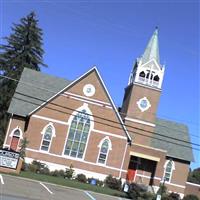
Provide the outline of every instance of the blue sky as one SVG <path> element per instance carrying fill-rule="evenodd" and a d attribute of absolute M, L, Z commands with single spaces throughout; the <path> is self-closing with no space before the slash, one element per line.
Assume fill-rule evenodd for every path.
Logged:
<path fill-rule="evenodd" d="M 50 74 L 68 79 L 73 80 L 88 70 L 94 65 L 96 65 L 116 105 L 121 106 L 125 87 L 133 64 L 136 58 L 142 54 L 156 26 L 159 26 L 159 38 L 161 63 L 165 64 L 166 68 L 161 98 L 158 110 L 158 117 L 173 120 L 187 124 L 190 131 L 192 142 L 200 144 L 199 122 L 200 120 L 199 93 L 200 95 L 199 74 L 199 4 L 197 0 L 167 1 L 103 1 L 57 1 L 1 0 L 1 16 L 0 37 L 7 36 L 11 33 L 11 23 L 18 23 L 20 18 L 27 15 L 31 11 L 35 11 L 39 20 L 39 26 L 43 29 L 44 35 L 44 48 L 45 52 L 44 61 L 49 67 L 43 71 Z M 194 151 L 196 162 L 191 165 L 193 169 L 200 166 L 200 152 Z"/>

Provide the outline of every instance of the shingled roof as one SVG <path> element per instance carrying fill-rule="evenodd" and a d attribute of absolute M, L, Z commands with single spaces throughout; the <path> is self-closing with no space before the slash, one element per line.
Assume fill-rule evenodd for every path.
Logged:
<path fill-rule="evenodd" d="M 159 149 L 166 150 L 167 152 L 167 156 L 187 161 L 194 161 L 191 143 L 190 144 L 190 139 L 188 129 L 186 125 L 167 120 L 161 119 L 156 119 L 156 124 L 154 138 L 151 138 L 151 147 L 157 148 Z M 158 139 L 153 139 L 156 138 Z M 172 139 L 175 138 L 177 139 Z"/>
<path fill-rule="evenodd" d="M 8 112 L 16 115 L 23 116 L 23 117 L 27 116 L 38 107 L 45 102 L 64 88 L 71 83 L 71 81 L 55 77 L 39 72 L 30 69 L 24 68 L 24 70 L 21 77 L 9 107 Z"/>

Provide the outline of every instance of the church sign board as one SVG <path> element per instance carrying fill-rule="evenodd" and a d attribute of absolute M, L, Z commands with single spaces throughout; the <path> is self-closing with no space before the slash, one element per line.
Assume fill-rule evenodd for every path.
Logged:
<path fill-rule="evenodd" d="M 17 166 L 19 159 L 19 153 L 7 150 L 1 149 L 0 150 L 0 167 L 3 167 L 12 169 L 16 169 L 17 167 Z"/>

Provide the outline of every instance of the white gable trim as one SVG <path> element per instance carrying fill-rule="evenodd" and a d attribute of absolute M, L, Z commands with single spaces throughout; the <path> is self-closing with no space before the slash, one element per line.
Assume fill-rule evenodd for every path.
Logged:
<path fill-rule="evenodd" d="M 138 123 L 140 124 L 147 125 L 153 127 L 155 127 L 155 124 L 141 120 L 127 117 L 125 117 L 125 120 Z"/>
<path fill-rule="evenodd" d="M 191 182 L 186 182 L 186 184 L 191 185 L 198 187 L 200 187 L 200 184 L 196 184 Z"/>
<path fill-rule="evenodd" d="M 71 86 L 75 83 L 77 82 L 83 77 L 89 73 L 97 67 L 94 67 L 88 71 L 78 78 L 73 81 L 57 93 L 50 98 L 35 109 L 28 114 L 29 115 L 33 114 L 33 113 L 39 109 L 47 103 L 57 96 L 65 90 Z"/>
<path fill-rule="evenodd" d="M 91 98 L 90 98 L 76 94 L 69 92 L 64 92 L 64 94 L 66 94 L 70 96 L 74 96 L 79 98 L 91 101 L 105 105 L 110 106 L 111 106 L 111 104 L 106 102 Z"/>
<path fill-rule="evenodd" d="M 65 90 L 77 82 L 92 71 L 95 70 L 100 80 L 107 95 L 110 101 L 112 106 L 114 109 L 115 113 L 117 116 L 126 134 L 126 135 L 130 141 L 132 140 L 128 132 L 128 131 L 125 126 L 120 115 L 119 114 L 115 105 L 105 85 L 95 65 L 94 67 L 72 82 L 60 91 L 54 95 L 46 101 L 43 103 L 38 107 L 29 113 L 28 115 L 31 115 L 32 114 L 47 103 L 57 96 Z"/>
<path fill-rule="evenodd" d="M 130 141 L 132 140 L 128 132 L 128 131 L 125 126 L 120 115 L 119 116 L 119 112 L 118 112 L 116 107 L 107 89 L 98 71 L 96 67 L 93 68 L 96 70 L 96 71 L 99 77 L 104 88 L 106 92 L 106 94 L 107 94 L 112 106 L 113 106 L 115 112 L 124 130 L 127 136 Z"/>
<path fill-rule="evenodd" d="M 91 130 L 96 133 L 98 133 L 106 135 L 113 137 L 114 137 L 127 140 L 127 137 L 115 134 L 103 131 L 95 129 Z"/>
<path fill-rule="evenodd" d="M 145 67 L 145 66 L 150 64 L 151 62 L 155 63 L 155 64 L 157 68 L 157 70 L 162 71 L 161 67 L 160 66 L 156 60 L 154 59 L 156 58 L 152 58 L 152 59 L 145 63 L 141 65 L 140 64 L 140 68 Z"/>
<path fill-rule="evenodd" d="M 104 106 L 103 104 L 94 102 L 92 101 L 86 100 L 79 97 L 71 96 L 64 94 L 60 94 L 63 96 L 68 97 L 72 99 L 73 99 L 87 103 L 95 105 L 102 107 L 103 107 L 110 109 L 114 109 L 110 106 Z"/>
<path fill-rule="evenodd" d="M 64 125 L 70 125 L 66 122 L 62 121 L 51 118 L 38 115 L 32 115 L 31 117 L 37 118 L 40 119 L 51 122 L 53 122 Z"/>

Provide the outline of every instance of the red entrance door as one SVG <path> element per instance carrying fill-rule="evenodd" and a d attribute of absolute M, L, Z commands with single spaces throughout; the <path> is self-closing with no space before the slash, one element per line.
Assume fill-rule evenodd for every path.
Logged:
<path fill-rule="evenodd" d="M 127 179 L 129 182 L 133 182 L 136 174 L 136 170 L 132 169 L 128 169 L 127 178 Z"/>
<path fill-rule="evenodd" d="M 13 136 L 12 139 L 11 143 L 10 148 L 11 149 L 15 151 L 17 150 L 18 145 L 19 141 L 19 137 Z"/>

